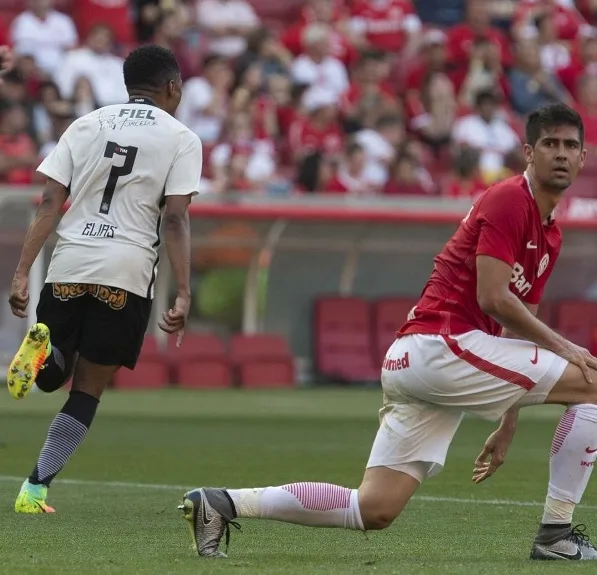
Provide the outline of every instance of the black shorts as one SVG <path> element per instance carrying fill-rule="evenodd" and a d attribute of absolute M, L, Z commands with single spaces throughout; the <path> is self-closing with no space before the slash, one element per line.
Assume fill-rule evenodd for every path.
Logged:
<path fill-rule="evenodd" d="M 150 317 L 152 301 L 121 289 L 92 284 L 62 283 L 47 283 L 42 290 L 37 310 L 37 321 L 49 326 L 51 342 L 66 356 L 77 352 L 87 360 L 96 364 L 122 366 L 133 369 L 137 361 Z"/>

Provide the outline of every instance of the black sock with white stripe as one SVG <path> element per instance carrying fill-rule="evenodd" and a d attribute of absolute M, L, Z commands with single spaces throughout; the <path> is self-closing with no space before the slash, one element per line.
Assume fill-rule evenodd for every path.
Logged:
<path fill-rule="evenodd" d="M 68 399 L 61 411 L 51 423 L 45 443 L 40 453 L 38 461 L 33 472 L 29 478 L 29 482 L 33 484 L 42 484 L 49 486 L 54 477 L 58 474 L 83 440 L 94 417 L 99 401 L 94 397 L 86 393 L 78 391 L 71 391 Z"/>

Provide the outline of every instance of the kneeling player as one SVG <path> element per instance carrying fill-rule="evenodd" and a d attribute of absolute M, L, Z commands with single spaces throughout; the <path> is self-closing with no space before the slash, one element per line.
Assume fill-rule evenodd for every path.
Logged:
<path fill-rule="evenodd" d="M 181 507 L 192 526 L 193 538 L 200 556 L 222 556 L 218 543 L 234 519 L 246 517 L 277 520 L 311 526 L 365 530 L 386 528 L 395 520 L 425 478 L 441 470 L 451 442 L 464 413 L 502 422 L 475 463 L 473 478 L 477 483 L 492 475 L 501 464 L 515 431 L 518 409 L 534 404 L 560 404 L 569 406 L 556 431 L 551 454 L 549 486 L 543 519 L 531 549 L 531 559 L 597 560 L 597 550 L 572 523 L 573 512 L 587 485 L 597 453 L 586 446 L 597 446 L 597 358 L 555 333 L 535 317 L 542 292 L 560 251 L 561 233 L 552 213 L 584 162 L 584 127 L 578 114 L 560 103 L 531 113 L 526 126 L 526 172 L 489 188 L 476 203 L 436 260 L 433 272 L 420 299 L 386 355 L 381 378 L 384 399 L 379 428 L 362 483 L 358 490 L 324 483 L 298 483 L 281 486 L 246 489 L 199 488 L 184 495 Z"/>

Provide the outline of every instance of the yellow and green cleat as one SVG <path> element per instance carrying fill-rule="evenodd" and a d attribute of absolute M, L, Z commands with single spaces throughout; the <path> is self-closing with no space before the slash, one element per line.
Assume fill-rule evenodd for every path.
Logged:
<path fill-rule="evenodd" d="M 37 323 L 30 327 L 17 353 L 10 364 L 7 375 L 7 381 L 9 392 L 14 399 L 21 399 L 26 396 L 35 382 L 39 372 L 43 367 L 44 363 L 51 353 L 50 334 L 49 329 L 45 324 Z"/>
<path fill-rule="evenodd" d="M 45 500 L 47 496 L 48 488 L 44 485 L 35 485 L 26 480 L 23 484 L 15 503 L 15 512 L 19 513 L 30 514 L 52 513 L 56 512 L 53 508 L 47 505 Z"/>

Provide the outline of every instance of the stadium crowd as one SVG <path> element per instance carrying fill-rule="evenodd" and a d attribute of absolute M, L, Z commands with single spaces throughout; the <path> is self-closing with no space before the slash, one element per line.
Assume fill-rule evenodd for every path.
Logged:
<path fill-rule="evenodd" d="M 588 147 L 597 145 L 597 27 L 597 0 L 515 0 L 233 0 L 5 0 L 0 9 L 0 43 L 13 45 L 18 62 L 0 90 L 0 182 L 13 185 L 36 183 L 35 168 L 72 121 L 98 107 L 126 99 L 121 69 L 123 56 L 138 43 L 153 42 L 171 48 L 179 60 L 185 86 L 178 118 L 200 136 L 204 145 L 204 191 L 244 190 L 274 194 L 325 192 L 356 195 L 399 194 L 473 196 L 494 181 L 522 168 L 521 143 L 524 114 L 543 104 L 559 100 L 578 108 L 585 121 Z M 578 190 L 584 195 L 595 193 L 592 185 Z"/>

